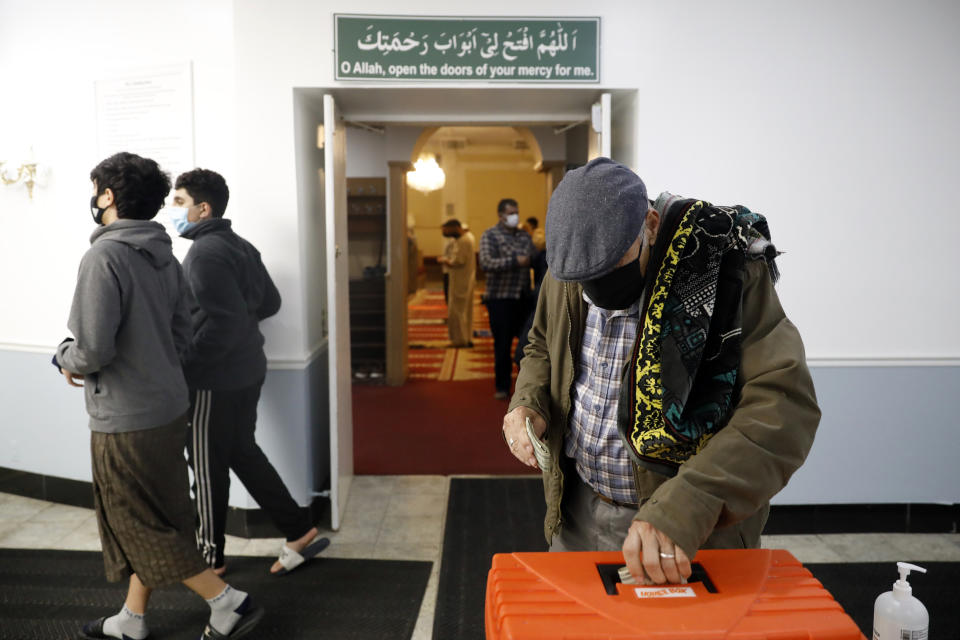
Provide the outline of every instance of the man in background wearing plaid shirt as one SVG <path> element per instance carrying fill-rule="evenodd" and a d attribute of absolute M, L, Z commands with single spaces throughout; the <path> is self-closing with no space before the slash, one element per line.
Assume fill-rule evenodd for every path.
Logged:
<path fill-rule="evenodd" d="M 512 368 L 511 349 L 513 338 L 518 336 L 529 310 L 531 288 L 530 279 L 530 261 L 535 251 L 529 234 L 518 228 L 519 218 L 518 204 L 515 200 L 507 198 L 500 201 L 497 208 L 499 221 L 497 225 L 486 230 L 481 237 L 479 251 L 479 265 L 486 273 L 486 287 L 484 302 L 488 309 L 491 332 L 494 339 L 494 344 L 496 399 L 507 399 L 510 391 Z"/>

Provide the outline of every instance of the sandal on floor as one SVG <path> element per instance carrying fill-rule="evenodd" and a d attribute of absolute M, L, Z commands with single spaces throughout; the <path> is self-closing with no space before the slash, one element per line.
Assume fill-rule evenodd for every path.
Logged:
<path fill-rule="evenodd" d="M 210 640 L 233 639 L 245 636 L 253 630 L 263 617 L 265 611 L 262 607 L 254 605 L 251 598 L 248 594 L 245 599 L 237 609 L 236 612 L 241 614 L 241 618 L 228 634 L 223 634 L 213 628 L 208 624 L 205 628 L 201 640 Z"/>
<path fill-rule="evenodd" d="M 88 622 L 83 625 L 81 633 L 78 637 L 84 640 L 118 640 L 113 636 L 108 636 L 103 631 L 103 626 L 108 617 L 104 616 L 96 620 Z M 123 635 L 122 640 L 134 640 L 128 636 Z M 143 640 L 150 640 L 149 635 Z"/>
<path fill-rule="evenodd" d="M 318 536 L 299 553 L 295 551 L 285 544 L 282 548 L 278 560 L 283 567 L 272 575 L 280 576 L 284 575 L 303 564 L 307 560 L 311 559 L 328 546 L 331 541 L 327 538 Z"/>

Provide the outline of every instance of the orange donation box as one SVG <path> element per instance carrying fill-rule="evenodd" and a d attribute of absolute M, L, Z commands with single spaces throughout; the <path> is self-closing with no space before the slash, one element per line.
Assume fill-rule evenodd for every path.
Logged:
<path fill-rule="evenodd" d="M 785 550 L 754 549 L 748 550 L 699 550 L 693 562 L 694 572 L 687 584 L 648 586 L 622 584 L 617 570 L 624 565 L 622 552 L 530 553 L 496 554 L 493 559 L 486 586 L 485 624 L 487 640 L 857 640 L 864 638 L 855 623 L 808 569 Z"/>

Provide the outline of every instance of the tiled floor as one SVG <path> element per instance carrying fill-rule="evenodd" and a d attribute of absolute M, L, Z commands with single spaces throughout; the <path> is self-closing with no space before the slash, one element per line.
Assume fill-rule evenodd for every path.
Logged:
<path fill-rule="evenodd" d="M 413 640 L 427 640 L 431 638 L 449 481 L 447 476 L 357 476 L 353 482 L 341 531 L 328 534 L 333 542 L 324 554 L 332 557 L 429 560 L 433 562 L 433 569 L 413 636 Z M 892 561 L 908 558 L 915 561 L 960 561 L 960 534 L 836 534 L 828 535 L 764 536 L 763 547 L 787 549 L 803 563 L 825 562 Z M 95 550 L 100 548 L 95 519 L 90 510 L 0 493 L 0 547 Z M 282 545 L 282 539 L 247 539 L 227 537 L 227 555 L 275 556 Z"/>

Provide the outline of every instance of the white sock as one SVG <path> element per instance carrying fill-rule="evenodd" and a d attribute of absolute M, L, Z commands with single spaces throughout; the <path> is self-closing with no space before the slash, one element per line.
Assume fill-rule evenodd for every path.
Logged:
<path fill-rule="evenodd" d="M 211 614 L 209 625 L 221 634 L 228 635 L 233 629 L 242 616 L 237 610 L 249 595 L 245 592 L 234 589 L 228 584 L 219 595 L 207 601 L 211 609 Z"/>
<path fill-rule="evenodd" d="M 119 613 L 105 620 L 103 626 L 103 631 L 106 635 L 118 638 L 130 638 L 133 640 L 143 640 L 149 633 L 143 614 L 136 614 L 131 612 L 125 605 Z"/>

